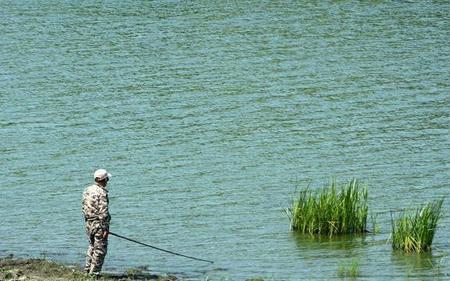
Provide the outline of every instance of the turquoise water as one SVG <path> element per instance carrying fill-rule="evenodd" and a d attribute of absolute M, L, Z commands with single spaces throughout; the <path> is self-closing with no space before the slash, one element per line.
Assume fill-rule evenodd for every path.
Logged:
<path fill-rule="evenodd" d="M 416 257 L 393 253 L 389 244 L 390 212 L 415 207 L 449 193 L 450 171 L 450 43 L 450 6 L 448 1 L 367 1 L 273 1 L 87 1 L 1 1 L 0 5 L 0 218 L 0 256 L 45 257 L 67 263 L 82 264 L 87 245 L 81 214 L 81 194 L 96 168 L 104 167 L 114 175 L 110 184 L 112 231 L 153 245 L 215 261 L 210 265 L 161 253 L 112 237 L 104 269 L 108 271 L 123 271 L 131 267 L 147 266 L 150 271 L 174 274 L 190 280 L 237 280 L 259 276 L 274 280 L 336 279 L 339 266 L 358 259 L 362 278 L 371 280 L 444 279 L 450 275 L 449 219 L 449 198 L 444 205 L 444 214 L 435 238 L 432 255 Z M 309 184 L 316 189 L 333 177 L 343 181 L 353 177 L 364 179 L 369 186 L 370 210 L 376 214 L 380 233 L 363 237 L 342 237 L 334 240 L 299 237 L 289 231 L 289 222 L 283 210 L 289 206 L 295 190 Z"/>

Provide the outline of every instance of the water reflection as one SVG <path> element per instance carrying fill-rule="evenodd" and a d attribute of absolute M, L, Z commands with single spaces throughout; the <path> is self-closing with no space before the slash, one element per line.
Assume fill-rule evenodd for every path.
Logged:
<path fill-rule="evenodd" d="M 342 235 L 330 237 L 325 235 L 312 235 L 296 233 L 292 233 L 293 238 L 294 238 L 299 251 L 303 258 L 308 258 L 308 254 L 309 255 L 317 257 L 317 254 L 331 256 L 338 255 L 341 257 L 352 257 L 360 251 L 364 246 L 368 244 L 366 235 Z"/>
<path fill-rule="evenodd" d="M 445 264 L 447 261 L 447 257 L 439 255 L 433 255 L 433 252 L 418 254 L 406 254 L 402 252 L 398 251 L 393 251 L 391 255 L 391 260 L 394 265 L 408 276 L 421 277 L 430 277 L 442 279 L 450 276 L 446 271 L 447 266 Z"/>

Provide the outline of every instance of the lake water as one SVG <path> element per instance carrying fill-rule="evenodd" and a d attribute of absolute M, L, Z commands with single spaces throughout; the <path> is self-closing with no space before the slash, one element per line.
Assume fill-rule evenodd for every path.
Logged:
<path fill-rule="evenodd" d="M 389 243 L 391 211 L 417 208 L 422 204 L 449 194 L 450 171 L 450 5 L 447 1 L 24 1 L 0 0 L 0 256 L 44 257 L 70 264 L 82 264 L 87 246 L 81 213 L 81 193 L 91 180 L 94 170 L 103 166 L 113 174 L 110 186 L 111 231 L 163 248 L 216 261 L 212 265 L 173 256 L 111 237 L 104 270 L 122 272 L 129 268 L 147 266 L 150 271 L 174 274 L 190 280 L 241 280 L 259 276 L 271 280 L 336 279 L 339 266 L 359 261 L 361 278 L 369 280 L 402 280 L 447 279 L 450 274 L 450 197 L 444 204 L 444 210 L 430 256 L 406 256 L 393 252 Z M 335 239 L 302 237 L 291 232 L 284 208 L 288 207 L 297 189 L 305 187 L 319 188 L 333 178 L 344 182 L 353 177 L 363 180 L 369 185 L 369 211 L 377 216 L 379 234 Z"/>

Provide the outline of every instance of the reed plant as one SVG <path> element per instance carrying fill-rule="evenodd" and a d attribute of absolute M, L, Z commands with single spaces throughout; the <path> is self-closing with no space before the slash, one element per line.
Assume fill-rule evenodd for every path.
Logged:
<path fill-rule="evenodd" d="M 338 268 L 338 277 L 344 278 L 348 277 L 353 279 L 359 277 L 360 275 L 360 264 L 358 260 L 353 259 L 349 265 L 347 266 L 343 264 L 340 264 Z"/>
<path fill-rule="evenodd" d="M 353 179 L 348 182 L 343 184 L 339 184 L 334 180 L 330 182 L 329 186 L 326 186 L 315 193 L 308 188 L 299 192 L 297 199 L 293 201 L 290 207 L 285 210 L 290 220 L 292 230 L 303 233 L 316 234 L 323 234 L 331 236 L 338 234 L 357 233 L 362 233 L 366 231 L 368 212 L 368 194 L 367 189 L 359 180 Z"/>
<path fill-rule="evenodd" d="M 398 249 L 408 253 L 420 253 L 430 251 L 437 226 L 437 224 L 441 216 L 442 205 L 445 198 L 442 198 L 426 204 L 421 208 L 419 208 L 411 214 L 406 211 L 396 218 L 391 214 L 392 235 L 392 245 L 393 249 Z"/>

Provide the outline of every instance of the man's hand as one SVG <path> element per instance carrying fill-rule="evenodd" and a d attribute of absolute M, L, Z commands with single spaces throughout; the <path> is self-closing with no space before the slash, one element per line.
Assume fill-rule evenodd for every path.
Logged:
<path fill-rule="evenodd" d="M 105 230 L 103 233 L 103 239 L 107 239 L 109 234 L 109 231 Z"/>

